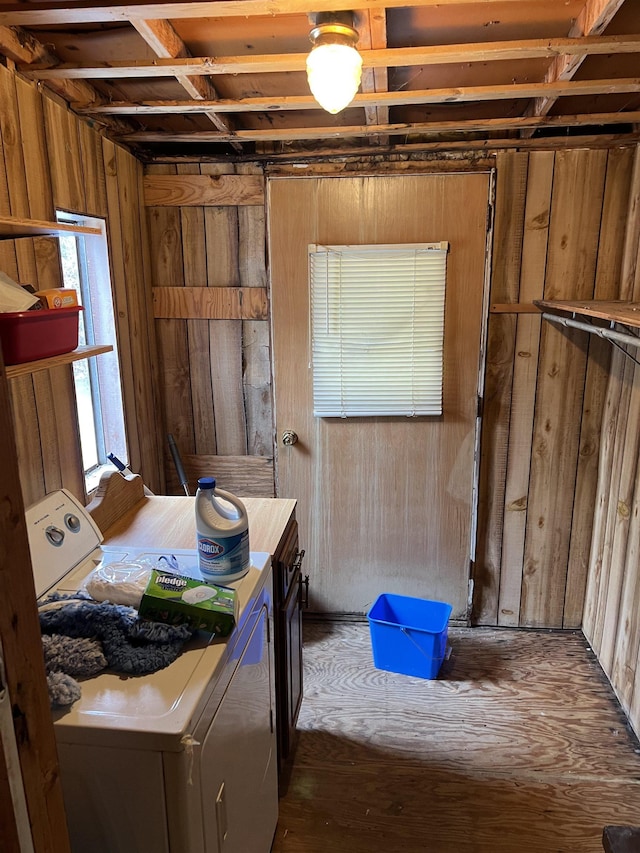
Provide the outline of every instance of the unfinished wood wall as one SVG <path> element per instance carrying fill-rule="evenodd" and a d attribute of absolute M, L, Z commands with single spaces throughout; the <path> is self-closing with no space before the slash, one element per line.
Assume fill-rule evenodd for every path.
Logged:
<path fill-rule="evenodd" d="M 153 303 L 159 355 L 161 393 L 163 404 L 164 452 L 168 493 L 180 494 L 180 487 L 165 436 L 174 436 L 193 493 L 198 476 L 215 475 L 221 487 L 246 496 L 270 496 L 274 495 L 273 442 L 263 174 L 259 166 L 202 165 L 152 166 L 146 170 L 145 186 L 152 261 Z"/>
<path fill-rule="evenodd" d="M 627 357 L 620 349 L 614 349 L 605 397 L 595 510 L 592 527 L 591 548 L 583 628 L 615 690 L 636 732 L 640 734 L 640 622 L 638 615 L 640 608 L 640 372 L 637 362 L 640 349 L 626 346 Z M 640 148 L 637 148 L 630 186 L 629 216 L 626 224 L 619 297 L 640 302 Z"/>
<path fill-rule="evenodd" d="M 497 185 L 491 305 L 513 304 L 509 313 L 490 313 L 481 463 L 480 503 L 473 617 L 479 625 L 575 627 L 581 626 L 595 508 L 601 426 L 611 354 L 609 344 L 580 332 L 561 330 L 532 313 L 518 313 L 518 304 L 531 305 L 534 299 L 617 298 L 630 218 L 636 220 L 631 185 L 636 149 L 626 148 L 501 153 L 496 158 Z M 273 444 L 268 364 L 269 346 L 262 290 L 267 283 L 260 167 L 243 167 L 249 175 L 233 177 L 233 166 L 149 166 L 145 182 L 153 262 L 154 305 L 159 343 L 165 431 L 173 433 L 187 463 L 191 486 L 197 474 L 222 472 L 222 482 L 266 493 L 271 486 Z M 253 287 L 261 290 L 250 302 L 253 319 L 246 319 L 239 294 Z M 165 450 L 167 477 L 173 492 L 180 491 L 170 458 Z M 406 172 L 412 165 L 402 161 L 396 168 Z"/>
<path fill-rule="evenodd" d="M 156 363 L 154 331 L 150 318 L 151 295 L 148 283 L 148 244 L 142 203 L 142 167 L 135 158 L 98 134 L 63 107 L 5 68 L 0 66 L 0 213 L 49 221 L 54 220 L 56 208 L 106 219 L 119 341 L 127 435 L 131 468 L 141 473 L 154 491 L 163 489 L 157 428 L 158 410 L 154 390 Z M 10 380 L 22 490 L 26 506 L 53 490 L 64 487 L 84 501 L 85 493 L 71 366 L 67 365 Z M 62 286 L 58 241 L 52 238 L 24 238 L 0 243 L 0 269 L 19 282 L 32 284 L 38 289 Z"/>
<path fill-rule="evenodd" d="M 1 212 L 50 220 L 58 207 L 107 218 L 119 331 L 131 463 L 157 491 L 180 492 L 165 438 L 172 432 L 185 461 L 192 489 L 197 474 L 214 473 L 227 488 L 246 494 L 273 495 L 273 438 L 263 176 L 261 166 L 184 165 L 148 167 L 143 181 L 141 164 L 8 70 L 0 68 Z M 610 345 L 579 332 L 563 331 L 528 313 L 491 313 L 489 322 L 474 615 L 478 624 L 575 627 L 581 625 L 596 501 L 601 519 L 620 483 L 612 468 L 614 485 L 597 489 L 601 418 L 608 405 L 607 447 L 614 446 L 623 486 L 629 492 L 628 463 L 633 431 L 610 422 L 622 409 L 615 395 L 623 368 L 616 365 L 608 392 Z M 499 153 L 491 304 L 530 303 L 534 298 L 614 298 L 621 295 L 621 274 L 637 246 L 637 188 L 632 190 L 636 150 L 629 148 Z M 61 367 L 11 381 L 21 479 L 26 505 L 60 486 L 84 497 L 70 367 Z M 0 243 L 0 267 L 13 277 L 42 287 L 60 285 L 60 265 L 55 239 L 24 239 Z M 596 622 L 618 613 L 600 581 L 622 551 L 633 564 L 635 551 L 626 552 L 618 535 L 597 579 Z M 633 597 L 633 582 L 613 573 L 611 600 Z M 621 390 L 622 408 L 627 422 L 634 424 L 636 397 Z M 605 530 L 596 544 L 606 554 L 613 534 Z M 604 646 L 616 644 L 608 627 Z M 630 519 L 637 512 L 630 495 Z"/>
<path fill-rule="evenodd" d="M 560 329 L 535 315 L 523 313 L 491 313 L 488 328 L 488 357 L 481 462 L 481 498 L 476 573 L 475 618 L 481 625 L 573 627 L 581 626 L 596 504 L 608 500 L 609 488 L 597 493 L 601 422 L 607 394 L 611 345 L 582 331 Z M 577 150 L 500 154 L 497 160 L 497 190 L 491 303 L 530 303 L 535 299 L 614 299 L 624 295 L 622 283 L 623 260 L 632 235 L 626 223 L 638 220 L 637 199 L 631 190 L 636 152 L 633 147 L 607 150 Z M 611 630 L 615 630 L 616 613 L 611 611 Z"/>

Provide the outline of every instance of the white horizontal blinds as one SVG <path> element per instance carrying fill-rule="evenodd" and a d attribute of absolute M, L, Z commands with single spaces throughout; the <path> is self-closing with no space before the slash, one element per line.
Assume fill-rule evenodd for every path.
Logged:
<path fill-rule="evenodd" d="M 341 246 L 310 246 L 311 326 L 314 410 L 315 416 L 438 415 L 442 413 L 443 356 L 445 286 L 448 243 L 424 244 Z"/>

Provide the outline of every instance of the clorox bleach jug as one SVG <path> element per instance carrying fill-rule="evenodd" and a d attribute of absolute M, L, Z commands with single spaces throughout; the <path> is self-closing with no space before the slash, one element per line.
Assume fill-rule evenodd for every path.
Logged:
<path fill-rule="evenodd" d="M 216 480 L 211 477 L 199 478 L 195 501 L 198 561 L 201 573 L 216 582 L 226 583 L 240 579 L 248 572 L 250 565 L 248 518 L 244 504 L 235 496 L 225 491 L 216 489 Z"/>

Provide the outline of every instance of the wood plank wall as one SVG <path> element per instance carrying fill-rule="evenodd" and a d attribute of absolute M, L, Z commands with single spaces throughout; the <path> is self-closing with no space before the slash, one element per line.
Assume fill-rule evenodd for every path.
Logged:
<path fill-rule="evenodd" d="M 597 493 L 601 505 L 609 496 L 609 487 L 603 480 L 597 492 L 601 424 L 605 403 L 617 413 L 619 380 L 607 391 L 611 345 L 582 331 L 561 329 L 530 313 L 492 313 L 489 320 L 487 377 L 482 441 L 479 532 L 475 578 L 475 621 L 490 626 L 581 627 Z M 530 303 L 535 299 L 614 299 L 622 296 L 623 259 L 629 252 L 628 221 L 637 221 L 637 198 L 631 190 L 636 150 L 628 148 L 503 153 L 497 157 L 497 187 L 491 303 Z"/>
<path fill-rule="evenodd" d="M 107 218 L 132 464 L 155 491 L 180 492 L 165 438 L 172 432 L 192 476 L 218 470 L 226 487 L 245 494 L 273 495 L 273 438 L 263 173 L 260 165 L 209 165 L 149 166 L 144 173 L 139 163 L 29 84 L 0 67 L 0 212 L 51 220 L 56 207 Z M 610 347 L 606 342 L 557 328 L 528 313 L 491 313 L 489 322 L 474 617 L 479 625 L 579 627 L 581 623 L 593 535 L 594 547 L 586 628 L 602 646 L 606 668 L 627 681 L 634 672 L 638 646 L 635 628 L 617 629 L 640 595 L 640 578 L 636 578 L 638 506 L 634 462 L 638 377 L 616 357 L 609 380 Z M 537 298 L 613 298 L 638 293 L 639 168 L 637 151 L 630 147 L 607 149 L 511 152 L 496 155 L 497 187 L 491 303 L 528 303 Z M 61 485 L 84 497 L 70 367 L 11 380 L 22 488 L 26 505 Z M 0 243 L 0 268 L 15 278 L 44 287 L 60 285 L 60 265 L 56 240 L 40 238 Z M 624 682 L 623 695 L 640 710 L 640 688 Z M 631 533 L 616 533 L 616 522 L 627 510 Z"/>
<path fill-rule="evenodd" d="M 640 369 L 636 362 L 640 351 L 634 347 L 625 347 L 630 359 L 621 349 L 614 352 L 606 390 L 595 510 L 592 527 L 591 549 L 583 624 L 583 630 L 613 686 L 636 732 L 640 734 L 640 623 L 638 619 L 640 600 Z M 640 302 L 640 148 L 637 148 L 629 184 L 629 215 L 623 228 L 624 238 L 619 297 Z"/>
<path fill-rule="evenodd" d="M 638 219 L 631 188 L 636 149 L 622 148 L 500 153 L 496 159 L 497 185 L 491 303 L 513 303 L 513 311 L 490 314 L 481 463 L 479 530 L 475 572 L 474 622 L 485 625 L 574 628 L 581 626 L 596 498 L 601 423 L 609 374 L 610 344 L 577 331 L 560 330 L 531 313 L 516 313 L 520 304 L 530 305 L 534 299 L 618 298 L 626 248 L 633 239 L 627 223 Z M 165 429 L 175 435 L 193 478 L 217 466 L 243 487 L 251 477 L 249 465 L 257 457 L 271 462 L 269 391 L 267 374 L 268 342 L 264 328 L 261 376 L 260 441 L 251 445 L 251 410 L 246 391 L 246 323 L 263 324 L 265 320 L 244 321 L 231 291 L 247 286 L 266 287 L 263 224 L 256 185 L 224 181 L 233 166 L 150 166 L 145 181 L 154 268 L 153 278 L 164 400 Z M 233 376 L 233 398 L 219 398 L 219 372 Z M 230 295 L 204 298 L 196 291 L 204 286 L 222 288 Z M 179 491 L 169 456 L 165 454 L 168 483 Z M 253 258 L 251 280 L 242 274 L 248 256 Z M 405 162 L 384 167 L 407 171 L 411 166 Z M 363 168 L 356 164 L 340 168 L 345 172 Z M 235 416 L 245 408 L 244 426 Z M 254 210 L 252 226 L 243 216 Z M 224 404 L 233 406 L 230 422 Z M 260 169 L 245 167 L 255 176 Z"/>
<path fill-rule="evenodd" d="M 140 472 L 153 490 L 161 491 L 164 485 L 158 438 L 158 406 L 155 394 L 156 353 L 149 284 L 146 225 L 142 207 L 142 166 L 133 156 L 105 139 L 61 105 L 4 67 L 0 67 L 0 210 L 1 214 L 53 221 L 56 208 L 106 219 L 107 225 L 130 459 L 132 469 Z M 64 487 L 86 502 L 71 365 L 67 365 L 10 380 L 23 499 L 27 507 L 49 491 Z M 0 269 L 19 282 L 32 284 L 38 289 L 62 286 L 58 240 L 47 237 L 0 241 Z"/>
<path fill-rule="evenodd" d="M 193 493 L 198 476 L 215 475 L 222 488 L 248 496 L 274 496 L 273 442 L 264 201 L 264 180 L 260 166 L 201 165 L 151 166 L 146 169 L 145 186 L 152 261 L 152 275 L 165 436 L 173 434 Z M 165 472 L 170 495 L 182 492 L 165 440 Z"/>

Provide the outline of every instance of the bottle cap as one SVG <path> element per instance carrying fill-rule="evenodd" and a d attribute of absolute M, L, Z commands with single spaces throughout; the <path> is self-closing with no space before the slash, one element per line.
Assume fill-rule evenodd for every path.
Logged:
<path fill-rule="evenodd" d="M 215 478 L 211 477 L 203 477 L 198 479 L 198 489 L 214 489 L 216 484 Z"/>

